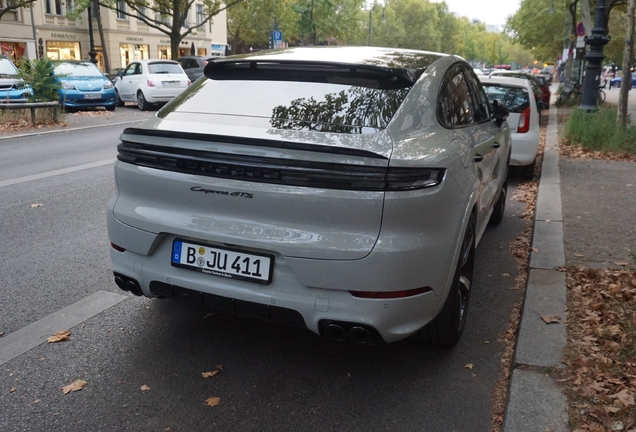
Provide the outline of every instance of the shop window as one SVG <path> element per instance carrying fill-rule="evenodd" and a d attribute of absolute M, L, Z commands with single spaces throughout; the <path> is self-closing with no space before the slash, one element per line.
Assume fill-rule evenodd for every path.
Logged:
<path fill-rule="evenodd" d="M 80 42 L 78 42 L 46 41 L 46 55 L 49 59 L 54 60 L 81 60 Z"/>
<path fill-rule="evenodd" d="M 207 54 L 207 49 L 205 48 L 198 48 L 197 51 L 197 55 L 202 56 L 206 56 Z"/>
<path fill-rule="evenodd" d="M 167 46 L 158 46 L 158 58 L 161 59 L 171 59 L 171 47 Z"/>
<path fill-rule="evenodd" d="M 144 5 L 140 5 L 138 6 L 137 17 L 140 22 L 145 15 L 146 17 L 146 8 Z"/>
<path fill-rule="evenodd" d="M 149 59 L 149 45 L 134 45 L 135 60 L 148 59 Z"/>

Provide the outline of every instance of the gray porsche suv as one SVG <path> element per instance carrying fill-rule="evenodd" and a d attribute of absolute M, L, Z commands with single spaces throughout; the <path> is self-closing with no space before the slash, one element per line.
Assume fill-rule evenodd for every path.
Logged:
<path fill-rule="evenodd" d="M 468 63 L 460 57 L 430 52 L 382 48 L 318 47 L 265 51 L 250 55 L 218 58 L 205 66 L 205 75 L 141 126 L 124 130 L 115 165 L 115 192 L 109 203 L 107 217 L 113 273 L 118 286 L 137 295 L 194 300 L 215 309 L 301 327 L 337 340 L 351 339 L 362 344 L 376 338 L 390 343 L 416 334 L 424 340 L 446 346 L 457 343 L 466 322 L 472 284 L 475 251 L 487 224 L 501 222 L 506 200 L 510 139 L 506 109 L 490 102 Z"/>

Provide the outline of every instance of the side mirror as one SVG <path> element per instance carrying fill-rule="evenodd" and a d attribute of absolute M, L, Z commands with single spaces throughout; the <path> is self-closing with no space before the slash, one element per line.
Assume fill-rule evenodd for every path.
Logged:
<path fill-rule="evenodd" d="M 493 117 L 497 126 L 500 127 L 509 115 L 509 109 L 497 100 L 495 99 L 492 104 L 493 113 Z"/>

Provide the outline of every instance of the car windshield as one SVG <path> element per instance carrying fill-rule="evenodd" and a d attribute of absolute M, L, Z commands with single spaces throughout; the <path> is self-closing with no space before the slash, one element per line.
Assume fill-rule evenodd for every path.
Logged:
<path fill-rule="evenodd" d="M 526 89 L 515 87 L 510 87 L 503 85 L 482 83 L 485 91 L 490 102 L 492 104 L 495 99 L 499 100 L 502 103 L 509 109 L 511 113 L 521 113 L 522 111 L 530 106 L 528 91 Z"/>
<path fill-rule="evenodd" d="M 176 73 L 180 74 L 183 73 L 182 69 L 178 63 L 160 62 L 153 63 L 148 63 L 148 70 L 150 74 L 163 74 Z"/>
<path fill-rule="evenodd" d="M 103 77 L 103 73 L 91 62 L 79 62 L 77 63 L 61 63 L 55 66 L 55 74 L 60 75 L 88 77 Z"/>
<path fill-rule="evenodd" d="M 18 71 L 11 61 L 5 58 L 4 59 L 0 59 L 0 75 L 18 75 Z"/>

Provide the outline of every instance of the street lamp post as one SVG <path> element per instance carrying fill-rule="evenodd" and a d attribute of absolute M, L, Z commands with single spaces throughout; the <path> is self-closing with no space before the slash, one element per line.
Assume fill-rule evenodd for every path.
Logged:
<path fill-rule="evenodd" d="M 598 89 L 600 84 L 601 66 L 602 61 L 605 57 L 603 53 L 603 47 L 612 39 L 607 35 L 605 35 L 604 27 L 605 15 L 605 0 L 598 0 L 595 16 L 595 24 L 590 36 L 585 36 L 585 42 L 590 45 L 590 49 L 586 56 L 587 63 L 581 103 L 579 109 L 590 111 L 597 111 L 598 93 Z"/>
<path fill-rule="evenodd" d="M 92 5 L 93 1 L 91 0 L 88 5 L 88 14 L 89 36 L 89 41 L 90 49 L 88 53 L 90 57 L 90 61 L 95 64 L 97 64 L 97 60 L 96 58 L 97 52 L 95 51 L 93 33 L 92 20 L 93 16 L 92 11 Z"/>
<path fill-rule="evenodd" d="M 369 11 L 369 20 L 368 39 L 368 46 L 371 46 L 372 27 L 372 7 Z"/>

